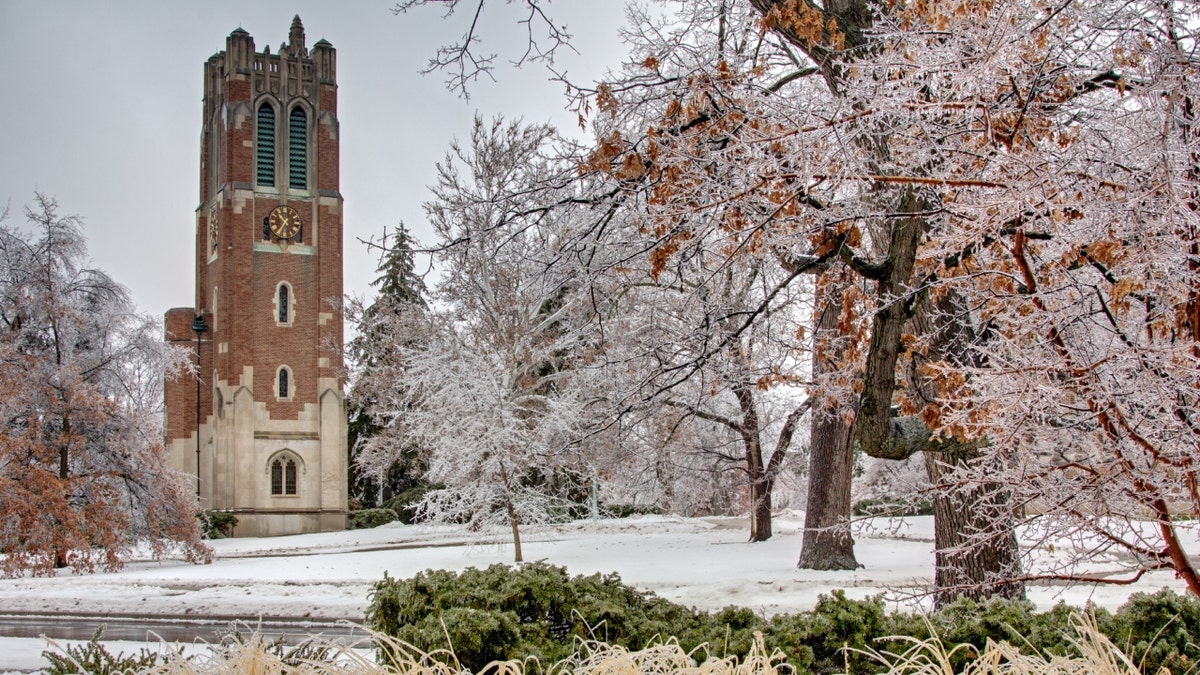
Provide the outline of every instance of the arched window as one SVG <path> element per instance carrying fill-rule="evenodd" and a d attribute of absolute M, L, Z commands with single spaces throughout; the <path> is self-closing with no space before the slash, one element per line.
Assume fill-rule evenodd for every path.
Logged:
<path fill-rule="evenodd" d="M 258 185 L 265 186 L 275 186 L 275 172 L 276 118 L 274 108 L 268 103 L 264 102 L 259 108 L 257 115 L 256 150 L 256 180 Z"/>
<path fill-rule="evenodd" d="M 277 319 L 278 323 L 289 323 L 289 287 L 285 284 L 280 284 L 278 291 L 278 310 Z"/>
<path fill-rule="evenodd" d="M 278 326 L 291 326 L 295 318 L 296 304 L 297 299 L 293 289 L 288 281 L 280 281 L 277 286 L 275 295 L 273 299 L 273 317 Z"/>
<path fill-rule="evenodd" d="M 273 460 L 270 467 L 271 475 L 271 494 L 275 496 L 296 495 L 298 490 L 298 482 L 297 478 L 298 470 L 296 461 L 290 457 L 282 456 Z"/>
<path fill-rule="evenodd" d="M 306 114 L 303 108 L 297 106 L 290 111 L 289 118 L 288 134 L 289 144 L 289 188 L 305 189 L 307 185 L 307 129 Z"/>
<path fill-rule="evenodd" d="M 290 393 L 293 383 L 290 382 L 290 369 L 285 366 L 279 368 L 277 375 L 277 395 L 279 399 L 286 399 L 290 398 Z"/>

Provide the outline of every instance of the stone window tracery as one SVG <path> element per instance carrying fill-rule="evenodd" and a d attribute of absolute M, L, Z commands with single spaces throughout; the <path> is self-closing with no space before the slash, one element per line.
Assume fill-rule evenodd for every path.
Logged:
<path fill-rule="evenodd" d="M 271 496 L 294 496 L 298 494 L 298 465 L 294 458 L 284 455 L 275 458 L 270 464 L 271 486 Z"/>

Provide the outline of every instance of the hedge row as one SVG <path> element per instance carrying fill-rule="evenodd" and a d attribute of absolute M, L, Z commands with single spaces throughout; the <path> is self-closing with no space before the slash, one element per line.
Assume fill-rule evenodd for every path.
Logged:
<path fill-rule="evenodd" d="M 1075 634 L 1069 622 L 1072 609 L 1062 605 L 1038 614 L 1029 602 L 998 599 L 983 603 L 962 600 L 934 614 L 886 613 L 882 599 L 850 600 L 840 590 L 821 597 L 814 610 L 765 619 L 748 609 L 731 606 L 714 613 L 694 610 L 622 584 L 617 574 L 570 577 L 563 568 L 535 562 L 517 568 L 501 565 L 455 573 L 434 569 L 403 580 L 385 576 L 371 591 L 367 620 L 372 629 L 429 651 L 451 647 L 462 665 L 475 673 L 492 661 L 534 657 L 545 667 L 570 656 L 578 639 L 596 639 L 634 649 L 673 635 L 687 651 L 703 644 L 715 655 L 748 653 L 756 632 L 763 633 L 767 648 L 783 651 L 797 674 L 866 671 L 867 659 L 843 648 L 901 650 L 908 646 L 887 636 L 938 637 L 948 648 L 967 643 L 982 649 L 989 638 L 1050 654 L 1075 655 L 1069 637 Z M 1151 674 L 1165 666 L 1175 673 L 1193 672 L 1200 654 L 1200 615 L 1200 601 L 1163 590 L 1153 595 L 1135 594 L 1117 613 L 1094 609 L 1100 630 Z"/>

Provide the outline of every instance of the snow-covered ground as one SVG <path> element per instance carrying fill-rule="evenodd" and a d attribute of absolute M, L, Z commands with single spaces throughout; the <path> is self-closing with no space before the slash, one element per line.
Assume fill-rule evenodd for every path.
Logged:
<path fill-rule="evenodd" d="M 83 614 L 151 614 L 240 617 L 252 622 L 259 615 L 362 619 L 371 585 L 385 573 L 402 578 L 426 569 L 460 569 L 512 562 L 512 547 L 454 527 L 407 526 L 395 524 L 370 530 L 265 538 L 228 539 L 212 542 L 217 558 L 211 565 L 198 566 L 178 561 L 134 561 L 119 573 L 0 580 L 0 612 L 65 612 Z M 853 598 L 891 591 L 897 599 L 931 582 L 933 555 L 932 519 L 923 517 L 861 526 L 856 535 L 856 556 L 862 567 L 855 571 L 821 572 L 796 569 L 803 514 L 784 513 L 775 520 L 774 536 L 769 542 L 750 544 L 746 519 L 653 517 L 591 521 L 524 529 L 524 558 L 564 566 L 573 574 L 618 572 L 625 582 L 681 603 L 709 610 L 736 603 L 769 614 L 811 609 L 819 595 L 841 587 Z M 1170 572 L 1149 574 L 1133 586 L 1033 586 L 1029 598 L 1042 607 L 1062 600 L 1078 606 L 1088 602 L 1115 609 L 1131 592 L 1183 588 Z M 39 668 L 45 641 L 35 639 L 0 639 L 0 671 Z M 1200 554 L 1194 533 L 1185 538 L 1193 554 Z M 118 646 L 126 651 L 136 651 L 131 644 Z"/>

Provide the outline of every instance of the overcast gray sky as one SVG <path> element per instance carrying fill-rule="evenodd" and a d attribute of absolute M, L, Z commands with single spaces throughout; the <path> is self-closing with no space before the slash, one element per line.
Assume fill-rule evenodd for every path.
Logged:
<path fill-rule="evenodd" d="M 402 221 L 426 241 L 430 235 L 420 205 L 452 137 L 465 138 L 475 111 L 571 126 L 575 117 L 563 110 L 562 88 L 539 66 L 499 70 L 496 83 L 480 81 L 467 102 L 445 89 L 443 74 L 418 75 L 437 46 L 460 35 L 470 13 L 443 21 L 437 7 L 394 17 L 394 0 L 136 1 L 0 0 L 0 204 L 11 204 L 10 223 L 24 222 L 22 211 L 37 189 L 57 198 L 63 212 L 84 216 L 92 261 L 131 289 L 140 310 L 159 315 L 172 306 L 192 306 L 195 211 L 197 207 L 202 68 L 208 57 L 224 48 L 226 36 L 239 25 L 254 37 L 257 50 L 284 42 L 293 16 L 300 14 L 309 46 L 324 37 L 337 49 L 341 138 L 341 187 L 346 203 L 346 291 L 366 295 L 378 259 L 358 242 Z M 617 36 L 623 0 L 558 0 L 549 6 L 574 35 L 579 54 L 562 54 L 557 63 L 576 79 L 590 82 L 618 64 L 624 52 Z M 514 9 L 497 0 L 488 5 L 484 50 L 516 55 L 521 36 Z"/>

